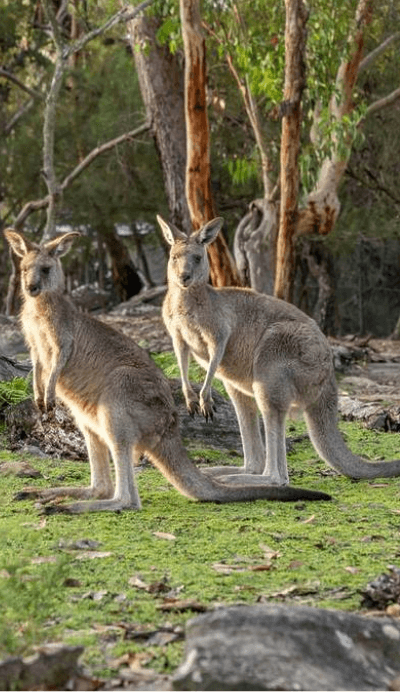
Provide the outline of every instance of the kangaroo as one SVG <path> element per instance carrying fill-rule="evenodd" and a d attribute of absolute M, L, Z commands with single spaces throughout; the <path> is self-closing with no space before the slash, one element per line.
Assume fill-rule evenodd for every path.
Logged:
<path fill-rule="evenodd" d="M 211 383 L 214 375 L 221 379 L 235 407 L 240 428 L 244 455 L 244 467 L 214 467 L 208 471 L 231 483 L 251 482 L 252 475 L 256 484 L 266 479 L 271 485 L 284 486 L 289 482 L 285 443 L 285 417 L 293 402 L 303 409 L 312 443 L 320 456 L 333 468 L 352 478 L 400 476 L 400 460 L 372 463 L 352 454 L 343 441 L 337 426 L 337 388 L 330 346 L 315 321 L 290 303 L 244 288 L 213 288 L 208 284 L 209 268 L 206 247 L 217 237 L 224 219 L 216 218 L 188 236 L 158 216 L 158 220 L 166 240 L 171 245 L 168 266 L 168 289 L 163 308 L 163 318 L 172 339 L 182 378 L 182 387 L 188 411 L 192 415 L 199 412 L 208 420 L 213 416 L 214 406 L 211 394 Z M 198 398 L 188 380 L 188 365 L 191 354 L 207 372 Z M 266 440 L 265 450 L 259 427 L 258 408 L 262 414 Z"/>
<path fill-rule="evenodd" d="M 325 493 L 298 488 L 251 487 L 243 484 L 239 487 L 231 487 L 202 473 L 188 457 L 181 442 L 177 414 L 168 382 L 146 352 L 131 339 L 97 320 L 80 312 L 64 294 L 64 278 L 60 257 L 66 253 L 79 233 L 65 233 L 41 245 L 31 242 L 21 233 L 7 228 L 5 235 L 14 252 L 22 258 L 21 265 L 23 304 L 21 312 L 22 328 L 29 347 L 33 363 L 33 385 L 35 402 L 41 411 L 52 411 L 57 396 L 68 406 L 84 436 L 87 446 L 91 471 L 90 487 L 30 488 L 21 494 L 21 498 L 38 497 L 45 502 L 68 496 L 80 500 L 72 504 L 48 506 L 45 512 L 62 511 L 73 513 L 108 510 L 140 509 L 141 504 L 134 478 L 133 463 L 144 452 L 178 491 L 192 499 L 219 503 L 260 499 L 281 500 L 327 500 L 332 498 Z M 115 488 L 111 475 L 109 459 L 111 453 L 115 471 Z"/>

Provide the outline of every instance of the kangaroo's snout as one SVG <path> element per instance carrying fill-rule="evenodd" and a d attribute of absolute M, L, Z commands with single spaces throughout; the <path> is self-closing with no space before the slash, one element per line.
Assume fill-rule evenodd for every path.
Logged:
<path fill-rule="evenodd" d="M 38 295 L 41 291 L 41 287 L 40 283 L 32 283 L 27 286 L 27 290 L 30 296 L 34 297 Z"/>
<path fill-rule="evenodd" d="M 192 275 L 188 272 L 181 274 L 180 279 L 181 285 L 184 287 L 188 287 L 190 284 L 192 280 Z"/>

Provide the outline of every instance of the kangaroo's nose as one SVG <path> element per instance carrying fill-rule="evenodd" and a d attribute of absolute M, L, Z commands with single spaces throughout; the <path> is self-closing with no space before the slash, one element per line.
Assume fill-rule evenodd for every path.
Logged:
<path fill-rule="evenodd" d="M 33 296 L 37 295 L 40 291 L 40 284 L 38 283 L 33 284 L 33 283 L 28 286 L 28 290 L 30 295 Z"/>
<path fill-rule="evenodd" d="M 187 284 L 190 280 L 191 276 L 190 273 L 183 273 L 181 276 L 181 280 L 183 284 Z"/>

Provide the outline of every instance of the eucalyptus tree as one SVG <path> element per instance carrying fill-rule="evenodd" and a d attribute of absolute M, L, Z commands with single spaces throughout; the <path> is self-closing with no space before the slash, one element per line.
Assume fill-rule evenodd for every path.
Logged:
<path fill-rule="evenodd" d="M 352 149 L 366 119 L 375 115 L 379 110 L 396 102 L 400 94 L 397 84 L 389 93 L 375 98 L 357 88 L 357 80 L 380 59 L 382 70 L 395 58 L 399 34 L 396 30 L 399 18 L 393 2 L 373 6 L 369 0 L 353 0 L 348 3 L 310 0 L 307 25 L 306 88 L 303 94 L 303 119 L 300 158 L 299 162 L 302 178 L 295 235 L 286 241 L 294 243 L 299 236 L 326 236 L 334 229 L 340 208 L 338 192 Z M 286 53 L 283 39 L 285 18 L 283 3 L 232 0 L 223 4 L 218 15 L 207 19 L 208 32 L 238 86 L 253 133 L 264 197 L 251 202 L 249 212 L 238 226 L 235 242 L 235 256 L 244 279 L 260 290 L 270 290 L 273 282 L 267 273 L 275 270 L 275 246 L 280 224 L 279 214 L 281 133 L 273 124 L 284 117 L 283 81 Z M 241 160 L 239 155 L 232 166 L 245 171 L 249 160 Z M 292 270 L 286 279 L 284 288 L 290 296 L 293 276 Z M 275 286 L 276 292 L 282 295 L 282 286 Z"/>
<path fill-rule="evenodd" d="M 128 126 L 121 134 L 121 125 L 118 121 L 118 110 L 114 112 L 114 124 L 110 131 L 111 138 L 101 144 L 95 139 L 88 137 L 89 147 L 81 134 L 81 130 L 74 131 L 75 112 L 79 112 L 87 96 L 83 97 L 77 85 L 82 76 L 82 70 L 77 69 L 77 61 L 71 59 L 82 52 L 90 42 L 108 32 L 120 22 L 125 22 L 150 4 L 152 0 L 145 0 L 138 6 L 119 10 L 110 17 L 109 11 L 90 16 L 92 23 L 98 22 L 97 26 L 88 30 L 84 3 L 60 3 L 58 8 L 46 0 L 36 5 L 35 12 L 23 3 L 25 24 L 33 24 L 41 38 L 39 47 L 35 49 L 43 67 L 40 77 L 40 89 L 28 87 L 28 95 L 38 103 L 34 120 L 29 120 L 31 129 L 27 131 L 33 145 L 20 152 L 22 160 L 28 159 L 31 151 L 35 150 L 36 167 L 35 186 L 39 197 L 22 203 L 23 197 L 12 203 L 10 199 L 5 199 L 3 203 L 5 221 L 21 226 L 34 211 L 46 210 L 46 218 L 42 236 L 46 239 L 55 234 L 56 220 L 71 218 L 73 203 L 65 207 L 64 193 L 99 156 L 119 147 L 148 131 L 147 122 L 132 128 L 132 120 L 137 119 L 137 115 L 130 114 Z M 116 235 L 112 231 L 105 236 L 115 270 L 119 266 L 120 270 L 113 273 L 116 277 L 121 276 L 121 265 L 125 264 L 134 270 L 130 259 Z M 22 141 L 27 128 L 19 128 L 14 116 L 15 137 L 5 139 L 3 148 L 5 155 L 11 140 L 11 146 Z M 27 92 L 20 77 L 16 84 L 15 71 L 9 68 L 2 76 L 19 92 Z M 15 289 L 18 284 L 18 266 L 15 266 L 8 299 L 9 312 L 13 310 Z M 16 41 L 22 45 L 28 41 L 29 34 L 22 33 Z M 95 98 L 94 89 L 87 83 L 89 97 Z M 12 109 L 17 98 L 9 98 L 8 111 Z M 103 211 L 101 228 L 106 229 L 105 216 Z M 92 62 L 86 53 L 82 64 Z M 26 83 L 31 82 L 31 72 L 26 74 Z M 78 25 L 81 31 L 71 33 L 71 29 Z M 21 119 L 25 117 L 26 109 L 20 109 Z M 15 26 L 18 17 L 14 17 L 10 25 Z M 12 171 L 14 162 L 9 162 L 8 169 Z M 21 168 L 21 176 L 26 175 L 26 168 Z M 113 236 L 113 242 L 107 242 L 111 232 Z M 41 136 L 37 135 L 39 125 L 42 131 Z M 138 278 L 136 290 L 142 284 Z M 64 128 L 57 128 L 62 120 Z M 118 215 L 113 221 L 122 221 Z M 75 149 L 75 159 L 71 154 Z"/>
<path fill-rule="evenodd" d="M 131 23 L 131 36 L 143 97 L 160 154 L 172 221 L 187 232 L 197 228 L 217 215 L 211 188 L 209 131 L 206 94 L 207 86 L 207 67 L 205 51 L 205 42 L 201 25 L 200 0 L 179 0 L 180 15 L 179 44 L 183 46 L 184 70 L 180 53 L 175 52 L 173 33 L 177 31 L 178 14 L 176 3 L 160 2 L 155 6 L 155 17 L 139 17 Z M 208 249 L 210 262 L 210 273 L 212 284 L 218 286 L 239 284 L 239 276 L 225 240 L 221 234 Z"/>

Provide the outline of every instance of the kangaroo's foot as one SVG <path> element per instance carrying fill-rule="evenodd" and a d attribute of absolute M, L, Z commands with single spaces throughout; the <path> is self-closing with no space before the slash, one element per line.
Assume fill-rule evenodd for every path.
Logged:
<path fill-rule="evenodd" d="M 200 470 L 205 474 L 209 476 L 216 477 L 220 477 L 221 475 L 221 480 L 225 480 L 225 476 L 233 474 L 244 474 L 246 471 L 245 467 L 233 466 L 214 466 L 216 467 L 205 468 Z"/>
<path fill-rule="evenodd" d="M 232 473 L 218 475 L 215 480 L 219 480 L 226 485 L 247 485 L 258 486 L 281 487 L 286 487 L 288 484 L 288 480 L 278 478 L 274 476 L 259 475 L 246 473 L 245 469 L 238 469 L 239 473 L 235 467 L 230 467 L 234 469 Z"/>
<path fill-rule="evenodd" d="M 86 501 L 69 504 L 60 504 L 56 503 L 47 505 L 43 508 L 43 514 L 47 515 L 58 514 L 78 514 L 88 512 L 108 511 L 113 512 L 118 512 L 126 510 L 141 510 L 141 504 L 134 501 L 117 498 L 112 499 L 110 499 L 91 501 Z"/>
<path fill-rule="evenodd" d="M 65 486 L 63 487 L 47 488 L 29 487 L 15 494 L 13 499 L 18 501 L 23 500 L 38 499 L 42 502 L 50 502 L 62 497 L 74 497 L 79 499 L 88 500 L 94 498 L 103 498 L 112 497 L 113 491 L 104 491 L 90 487 L 71 487 Z"/>

